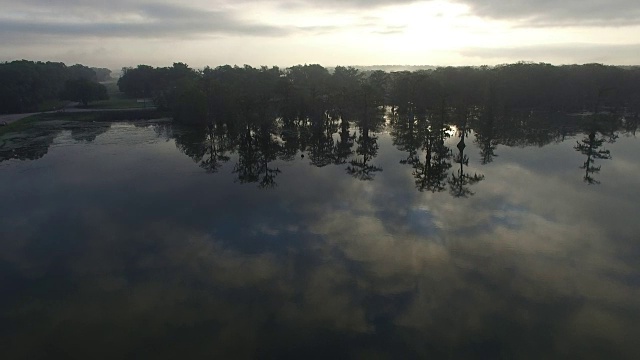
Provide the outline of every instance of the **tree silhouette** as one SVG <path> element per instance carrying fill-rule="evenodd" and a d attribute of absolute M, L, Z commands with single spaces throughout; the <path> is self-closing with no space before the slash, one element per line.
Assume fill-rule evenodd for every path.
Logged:
<path fill-rule="evenodd" d="M 338 139 L 335 144 L 333 149 L 334 157 L 333 155 L 334 164 L 338 165 L 346 163 L 349 158 L 353 155 L 354 151 L 352 150 L 356 136 L 356 134 L 351 134 L 349 126 L 349 123 L 346 119 L 342 118 L 340 122 L 340 130 L 338 134 Z"/>
<path fill-rule="evenodd" d="M 347 173 L 356 178 L 363 181 L 372 180 L 377 172 L 382 171 L 382 168 L 369 163 L 376 157 L 379 147 L 376 135 L 372 133 L 384 120 L 376 116 L 369 116 L 367 109 L 365 108 L 362 118 L 357 122 L 359 129 L 358 137 L 355 139 L 356 145 L 356 154 L 362 157 L 352 159 L 346 169 Z"/>
<path fill-rule="evenodd" d="M 68 100 L 80 102 L 85 106 L 87 106 L 89 102 L 100 100 L 105 100 L 109 98 L 108 96 L 106 87 L 103 85 L 84 78 L 78 78 L 80 79 L 67 80 L 62 91 L 60 96 L 61 100 Z"/>
<path fill-rule="evenodd" d="M 282 172 L 277 168 L 273 168 L 268 164 L 277 159 L 281 145 L 278 141 L 274 139 L 271 129 L 272 123 L 265 122 L 254 128 L 248 123 L 245 132 L 241 137 L 238 149 L 238 161 L 234 167 L 233 172 L 237 174 L 237 180 L 241 183 L 252 183 L 257 182 L 260 188 L 271 188 L 277 186 L 275 179 L 277 175 Z"/>
<path fill-rule="evenodd" d="M 224 163 L 228 162 L 230 159 L 226 152 L 233 150 L 233 143 L 231 138 L 229 138 L 227 131 L 222 126 L 212 123 L 207 126 L 207 136 L 205 140 L 205 153 L 201 162 L 199 165 L 209 173 L 215 173 L 221 168 Z"/>
<path fill-rule="evenodd" d="M 452 156 L 450 150 L 445 144 L 445 139 L 450 136 L 448 132 L 449 127 L 444 124 L 444 105 L 439 120 L 431 120 L 423 141 L 422 148 L 425 154 L 425 162 L 418 161 L 413 164 L 416 188 L 420 191 L 440 192 L 446 189 L 447 172 L 452 166 L 450 160 Z"/>
<path fill-rule="evenodd" d="M 475 142 L 480 149 L 481 164 L 484 165 L 491 163 L 496 156 L 495 151 L 497 149 L 498 141 L 495 137 L 495 101 L 496 103 L 494 87 L 490 86 L 490 95 L 488 101 L 488 105 L 478 118 L 478 126 L 474 127 L 475 131 Z"/>
<path fill-rule="evenodd" d="M 630 116 L 626 117 L 625 116 L 625 120 L 623 124 L 625 132 L 629 133 L 635 136 L 637 130 L 640 117 L 638 113 L 636 113 Z"/>
<path fill-rule="evenodd" d="M 464 167 L 468 166 L 469 158 L 464 152 L 466 145 L 465 143 L 466 131 L 467 133 L 466 124 L 467 117 L 465 116 L 460 133 L 460 140 L 457 146 L 459 152 L 454 156 L 453 161 L 460 165 L 456 172 L 451 174 L 448 181 L 449 185 L 450 194 L 455 197 L 468 197 L 474 195 L 474 191 L 471 191 L 470 186 L 476 184 L 484 179 L 484 175 L 474 173 L 473 175 L 464 172 Z"/>
<path fill-rule="evenodd" d="M 436 113 L 429 111 L 419 116 L 414 115 L 412 107 L 407 115 L 397 115 L 393 117 L 391 134 L 395 145 L 401 150 L 408 153 L 407 159 L 399 160 L 401 164 L 411 165 L 416 188 L 420 191 L 427 191 L 438 192 L 446 189 L 447 172 L 450 167 L 451 153 L 444 140 L 450 136 L 448 132 L 449 127 L 445 121 L 446 116 L 443 103 L 440 110 Z"/>
<path fill-rule="evenodd" d="M 591 131 L 582 141 L 578 141 L 574 147 L 575 150 L 587 156 L 586 160 L 580 168 L 585 170 L 585 174 L 583 180 L 590 185 L 595 184 L 601 184 L 598 180 L 594 179 L 593 175 L 600 172 L 601 166 L 595 166 L 595 160 L 600 159 L 611 159 L 610 151 L 605 149 L 600 149 L 606 140 L 604 137 L 598 135 L 596 131 Z"/>
<path fill-rule="evenodd" d="M 318 167 L 323 167 L 335 162 L 335 156 L 334 152 L 335 146 L 333 135 L 337 130 L 337 126 L 333 120 L 326 115 L 312 122 L 311 127 L 311 134 L 310 145 L 308 151 L 311 164 Z"/>

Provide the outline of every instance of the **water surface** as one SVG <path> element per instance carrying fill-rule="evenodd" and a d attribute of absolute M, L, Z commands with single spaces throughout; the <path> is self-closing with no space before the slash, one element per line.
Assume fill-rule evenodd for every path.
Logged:
<path fill-rule="evenodd" d="M 166 121 L 111 123 L 44 122 L 25 133 L 4 135 L 0 141 L 0 281 L 1 351 L 3 359 L 74 358 L 488 358 L 639 358 L 638 332 L 640 321 L 640 238 L 639 143 L 629 119 L 617 119 L 612 125 L 576 117 L 556 123 L 526 123 L 432 126 L 390 117 L 375 125 L 334 122 L 258 127 L 235 131 L 181 127 Z"/>

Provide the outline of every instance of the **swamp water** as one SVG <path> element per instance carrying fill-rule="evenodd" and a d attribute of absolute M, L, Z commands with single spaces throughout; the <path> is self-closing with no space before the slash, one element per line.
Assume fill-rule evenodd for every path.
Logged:
<path fill-rule="evenodd" d="M 640 186 L 640 145 L 631 120 L 601 121 L 576 117 L 560 122 L 520 120 L 504 124 L 434 124 L 387 118 L 375 124 L 333 122 L 250 125 L 236 129 L 183 127 L 164 121 L 97 123 L 50 121 L 37 124 L 28 132 L 0 136 L 0 335 L 0 353 L 4 359 L 73 358 L 97 359 L 150 358 L 487 358 L 547 359 L 552 358 L 640 358 Z"/>

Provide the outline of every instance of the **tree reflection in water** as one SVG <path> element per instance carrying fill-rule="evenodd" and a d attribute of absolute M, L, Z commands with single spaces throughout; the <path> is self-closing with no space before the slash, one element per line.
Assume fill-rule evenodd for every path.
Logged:
<path fill-rule="evenodd" d="M 614 143 L 618 137 L 616 130 L 618 126 L 616 117 L 603 117 L 596 114 L 589 119 L 585 119 L 589 122 L 589 131 L 588 135 L 584 136 L 582 140 L 576 142 L 574 149 L 587 157 L 580 169 L 586 170 L 583 177 L 584 182 L 591 185 L 596 184 L 600 184 L 600 182 L 594 178 L 594 175 L 599 173 L 601 169 L 601 165 L 596 165 L 596 160 L 606 160 L 611 159 L 611 155 L 610 150 L 602 148 L 605 142 Z"/>
<path fill-rule="evenodd" d="M 152 125 L 160 137 L 175 140 L 176 147 L 208 173 L 215 174 L 234 158 L 233 170 L 239 183 L 253 183 L 262 188 L 277 187 L 277 179 L 283 168 L 277 165 L 278 161 L 294 161 L 305 153 L 310 164 L 317 167 L 344 166 L 346 173 L 362 181 L 371 181 L 383 168 L 374 162 L 379 152 L 379 134 L 388 132 L 396 148 L 407 154 L 398 162 L 409 166 L 417 190 L 437 193 L 448 190 L 453 197 L 468 197 L 474 195 L 472 186 L 484 180 L 484 175 L 466 172 L 470 162 L 466 144 L 469 138 L 480 151 L 478 165 L 488 165 L 495 161 L 495 150 L 501 145 L 513 147 L 538 146 L 565 141 L 569 138 L 585 134 L 573 148 L 587 158 L 579 169 L 584 170 L 583 179 L 587 184 L 600 184 L 596 176 L 603 168 L 599 161 L 611 159 L 611 151 L 605 148 L 607 143 L 613 143 L 622 134 L 633 135 L 637 128 L 637 122 L 634 116 L 601 115 L 561 116 L 554 114 L 516 112 L 501 114 L 498 120 L 492 120 L 492 109 L 468 108 L 463 111 L 447 106 L 442 102 L 432 110 L 414 107 L 400 108 L 385 112 L 385 108 L 372 108 L 362 113 L 353 112 L 351 121 L 328 111 L 316 118 L 306 115 L 300 118 L 288 119 L 276 117 L 259 120 L 250 118 L 241 124 L 219 121 L 203 126 L 174 124 L 163 122 Z M 0 160 L 18 159 L 33 160 L 45 156 L 56 136 L 69 129 L 73 141 L 91 142 L 111 127 L 110 123 L 93 123 L 69 122 L 62 125 L 42 126 L 17 134 L 3 136 L 0 145 Z M 450 147 L 454 133 L 458 139 L 454 153 Z M 146 121 L 139 126 L 149 126 Z"/>
<path fill-rule="evenodd" d="M 461 123 L 457 124 L 460 140 L 456 146 L 459 152 L 454 156 L 453 161 L 460 165 L 456 172 L 451 174 L 448 180 L 450 188 L 450 194 L 455 197 L 466 197 L 474 195 L 469 186 L 476 184 L 484 179 L 484 175 L 479 175 L 475 173 L 472 175 L 464 172 L 464 167 L 469 165 L 469 158 L 464 152 L 466 147 L 465 138 L 470 130 L 466 127 L 470 117 L 475 116 L 470 110 L 465 110 L 461 118 Z"/>

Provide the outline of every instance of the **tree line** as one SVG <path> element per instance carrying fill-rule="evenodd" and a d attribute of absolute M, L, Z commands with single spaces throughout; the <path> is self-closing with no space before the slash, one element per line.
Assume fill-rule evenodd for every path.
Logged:
<path fill-rule="evenodd" d="M 151 98 L 159 108 L 172 111 L 176 120 L 184 122 L 209 123 L 215 121 L 272 115 L 294 117 L 309 113 L 316 115 L 328 113 L 349 117 L 355 112 L 387 105 L 402 113 L 420 113 L 441 108 L 462 112 L 489 107 L 498 112 L 527 109 L 572 112 L 628 111 L 637 114 L 640 109 L 640 68 L 608 66 L 596 64 L 553 66 L 549 64 L 521 62 L 490 67 L 442 67 L 424 70 L 385 72 L 381 70 L 361 70 L 351 67 L 328 69 L 316 64 L 295 66 L 283 69 L 277 67 L 225 66 L 196 70 L 183 63 L 175 63 L 170 67 L 153 67 L 145 65 L 124 69 L 118 83 L 120 90 L 130 97 Z M 0 113 L 34 112 L 44 101 L 66 99 L 85 103 L 106 98 L 106 90 L 95 84 L 110 79 L 110 69 L 92 68 L 79 64 L 68 66 L 59 62 L 37 62 L 20 60 L 0 64 Z"/>
<path fill-rule="evenodd" d="M 19 113 L 36 111 L 43 102 L 61 100 L 69 100 L 81 102 L 85 104 L 90 101 L 105 99 L 107 95 L 106 88 L 98 83 L 110 79 L 111 70 L 103 68 L 93 68 L 78 64 L 68 66 L 61 62 L 37 62 L 25 60 L 0 63 L 0 113 Z"/>
<path fill-rule="evenodd" d="M 362 71 L 351 67 L 337 67 L 331 70 L 318 65 L 299 65 L 284 69 L 275 67 L 225 66 L 195 70 L 182 63 L 175 63 L 172 67 L 155 68 L 145 65 L 124 69 L 118 84 L 121 90 L 131 96 L 151 98 L 159 108 L 172 111 L 177 122 L 203 125 L 187 135 L 176 135 L 177 146 L 208 171 L 214 172 L 229 159 L 229 152 L 237 152 L 240 156 L 234 168 L 238 182 L 258 182 L 261 187 L 271 187 L 281 170 L 270 165 L 277 159 L 291 160 L 298 152 L 305 152 L 311 164 L 320 166 L 344 164 L 346 172 L 360 180 L 372 180 L 381 169 L 375 162 L 378 149 L 377 134 L 383 126 L 389 125 L 395 145 L 408 154 L 401 162 L 411 166 L 418 190 L 442 191 L 448 188 L 452 195 L 462 197 L 473 195 L 470 186 L 484 179 L 484 175 L 466 172 L 469 160 L 465 139 L 472 130 L 474 141 L 481 152 L 481 164 L 488 164 L 498 155 L 498 145 L 517 146 L 538 146 L 559 141 L 584 129 L 585 124 L 610 124 L 636 130 L 640 105 L 640 69 L 609 66 L 597 64 L 558 66 L 544 64 L 520 63 L 491 67 L 449 67 L 409 72 Z M 455 150 L 445 146 L 445 139 L 455 134 L 459 139 Z M 589 159 L 585 167 L 588 175 L 599 169 Z M 596 147 L 586 147 L 590 155 Z M 606 125 L 600 132 L 608 132 Z"/>
<path fill-rule="evenodd" d="M 132 97 L 151 98 L 157 106 L 173 112 L 175 120 L 183 122 L 204 123 L 253 119 L 272 116 L 290 118 L 310 115 L 316 117 L 328 114 L 350 118 L 357 112 L 367 111 L 384 106 L 391 106 L 395 112 L 420 114 L 436 110 L 471 114 L 478 109 L 490 109 L 497 113 L 534 109 L 553 112 L 614 112 L 625 111 L 636 114 L 640 111 L 640 67 L 626 68 L 596 64 L 553 66 L 549 64 L 521 62 L 491 67 L 442 67 L 429 70 L 388 72 L 380 71 L 362 71 L 352 67 L 337 67 L 331 70 L 316 64 L 295 66 L 283 69 L 277 67 L 225 66 L 196 70 L 183 63 L 175 63 L 170 67 L 153 67 L 145 65 L 124 69 L 118 84 L 121 91 Z"/>
<path fill-rule="evenodd" d="M 159 136 L 174 139 L 177 148 L 208 173 L 216 173 L 228 162 L 232 163 L 235 182 L 252 183 L 262 188 L 276 187 L 281 174 L 292 170 L 278 167 L 284 161 L 303 161 L 317 167 L 341 166 L 346 174 L 360 180 L 373 180 L 383 169 L 377 158 L 380 145 L 378 139 L 382 131 L 387 131 L 393 144 L 403 154 L 397 159 L 413 174 L 416 190 L 430 192 L 448 191 L 454 197 L 468 197 L 474 195 L 475 184 L 486 180 L 482 172 L 470 171 L 470 158 L 475 152 L 481 166 L 500 158 L 503 147 L 539 147 L 568 140 L 575 141 L 574 149 L 584 155 L 583 162 L 570 165 L 582 169 L 583 180 L 590 184 L 599 184 L 598 173 L 611 156 L 608 145 L 624 134 L 635 135 L 638 127 L 638 117 L 606 113 L 586 115 L 571 115 L 526 111 L 497 116 L 490 108 L 478 111 L 471 119 L 438 110 L 420 115 L 393 113 L 387 107 L 384 111 L 357 114 L 351 122 L 343 118 L 325 116 L 314 120 L 309 117 L 290 119 L 276 118 L 266 121 L 182 125 L 175 122 L 161 122 L 153 126 Z M 131 110 L 126 112 L 106 112 L 94 122 L 70 123 L 63 128 L 71 131 L 71 136 L 78 141 L 92 141 L 100 134 L 107 131 L 111 121 L 148 118 L 154 113 L 142 110 Z M 0 149 L 0 162 L 10 159 L 36 159 L 44 156 L 56 135 L 35 136 L 26 131 L 22 139 Z M 133 123 L 137 126 L 148 126 L 147 122 Z M 81 112 L 69 116 L 84 116 Z M 49 114 L 50 118 L 55 119 L 57 114 Z"/>

